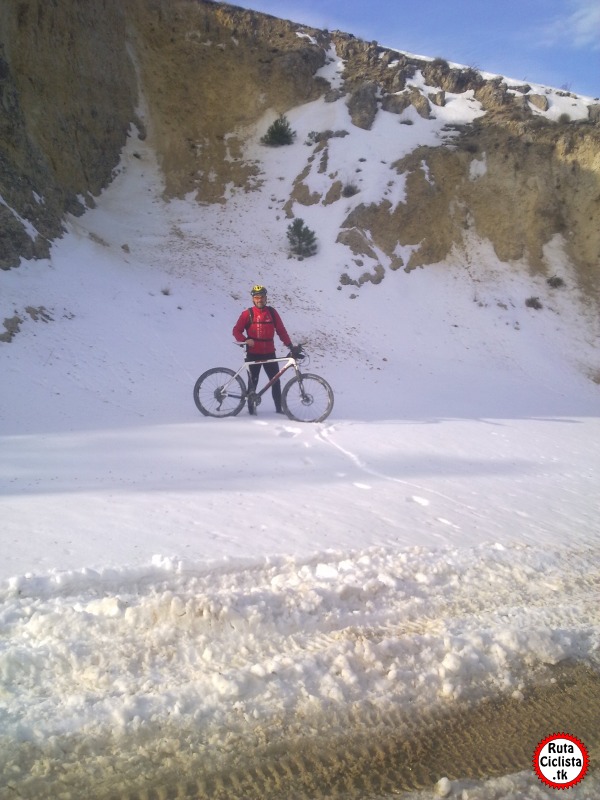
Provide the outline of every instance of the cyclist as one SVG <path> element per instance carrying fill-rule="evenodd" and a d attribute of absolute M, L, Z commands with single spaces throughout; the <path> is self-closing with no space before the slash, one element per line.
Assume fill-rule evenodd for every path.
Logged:
<path fill-rule="evenodd" d="M 274 338 L 275 332 L 286 347 L 292 348 L 292 343 L 279 314 L 273 307 L 267 305 L 267 290 L 264 286 L 256 285 L 251 290 L 253 306 L 243 311 L 233 329 L 233 336 L 237 341 L 246 345 L 246 361 L 251 363 L 249 367 L 251 385 L 249 389 L 256 390 L 261 367 L 264 367 L 269 380 L 275 376 L 279 370 L 278 363 L 261 363 L 276 357 Z M 272 386 L 272 394 L 275 407 L 277 413 L 283 413 L 281 406 L 281 386 L 278 379 Z M 248 400 L 248 409 L 250 414 L 256 414 L 256 407 Z"/>

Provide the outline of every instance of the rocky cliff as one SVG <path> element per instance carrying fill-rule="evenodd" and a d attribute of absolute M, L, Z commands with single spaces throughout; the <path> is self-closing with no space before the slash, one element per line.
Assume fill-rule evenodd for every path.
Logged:
<path fill-rule="evenodd" d="M 135 75 L 127 47 L 126 20 L 120 3 L 109 0 L 91 3 L 60 3 L 37 0 L 0 3 L 0 217 L 0 268 L 18 265 L 20 257 L 47 257 L 50 241 L 61 233 L 65 212 L 80 213 L 109 182 L 134 114 L 136 95 Z"/>
<path fill-rule="evenodd" d="M 371 254 L 376 263 L 370 279 L 391 267 L 410 269 L 443 260 L 452 248 L 466 247 L 468 232 L 489 240 L 502 261 L 524 260 L 533 270 L 545 271 L 544 246 L 560 233 L 586 296 L 599 300 L 600 226 L 600 106 L 589 102 L 585 118 L 550 117 L 546 95 L 527 86 L 512 86 L 501 78 L 484 78 L 477 70 L 452 67 L 441 59 L 421 60 L 339 32 L 319 31 L 233 6 L 198 0 L 102 0 L 92 3 L 11 0 L 0 7 L 0 267 L 17 267 L 21 258 L 45 257 L 52 239 L 60 235 L 65 213 L 80 213 L 109 182 L 132 124 L 140 137 L 146 133 L 135 112 L 143 97 L 169 197 L 193 193 L 200 203 L 226 203 L 228 184 L 251 190 L 260 179 L 258 164 L 243 160 L 244 131 L 270 109 L 279 114 L 323 95 L 328 102 L 346 102 L 353 125 L 368 131 L 379 113 L 403 114 L 408 107 L 430 119 L 450 94 L 470 92 L 484 111 L 473 123 L 455 128 L 445 146 L 421 147 L 389 166 L 406 177 L 406 198 L 392 207 L 389 201 L 357 205 L 341 226 L 339 239 L 356 257 Z M 296 203 L 333 202 L 343 189 L 339 175 L 331 173 L 328 191 L 318 196 L 308 191 L 299 174 L 292 199 Z M 344 61 L 343 85 L 334 87 L 316 74 L 332 53 Z M 319 156 L 326 174 L 327 135 L 324 131 L 311 157 Z M 413 245 L 407 263 L 397 257 L 397 245 Z M 420 89 L 413 79 L 420 72 Z"/>

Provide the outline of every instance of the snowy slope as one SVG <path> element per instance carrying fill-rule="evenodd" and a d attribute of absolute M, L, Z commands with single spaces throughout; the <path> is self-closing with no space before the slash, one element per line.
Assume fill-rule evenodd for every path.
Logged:
<path fill-rule="evenodd" d="M 381 285 L 338 286 L 348 254 L 334 239 L 353 203 L 403 198 L 402 178 L 385 167 L 420 143 L 436 144 L 445 121 L 467 121 L 480 112 L 470 97 L 455 97 L 433 122 L 415 117 L 398 141 L 396 122 L 383 113 L 370 133 L 351 127 L 344 104 L 311 103 L 288 114 L 298 140 L 291 148 L 265 149 L 258 142 L 271 114 L 250 135 L 247 158 L 260 159 L 262 186 L 249 195 L 232 187 L 226 206 L 200 206 L 191 199 L 165 204 L 151 143 L 131 138 L 112 185 L 54 246 L 51 259 L 0 274 L 0 315 L 25 318 L 12 344 L 0 343 L 3 382 L 0 415 L 0 579 L 0 797 L 125 796 L 153 785 L 183 796 L 293 796 L 312 797 L 328 785 L 351 736 L 427 731 L 435 715 L 456 715 L 498 691 L 511 702 L 501 723 L 520 731 L 521 748 L 507 736 L 508 762 L 497 772 L 492 752 L 481 771 L 457 761 L 455 774 L 438 754 L 427 758 L 420 778 L 394 775 L 376 791 L 423 788 L 423 795 L 467 792 L 467 797 L 549 797 L 528 765 L 538 739 L 570 724 L 597 754 L 599 640 L 600 395 L 585 369 L 598 358 L 593 331 L 570 292 L 556 293 L 516 264 L 507 270 L 484 242 L 473 242 L 469 270 L 458 259 L 410 273 L 388 271 Z M 301 425 L 276 416 L 267 398 L 255 418 L 210 419 L 199 416 L 190 394 L 196 377 L 211 365 L 235 366 L 241 357 L 229 333 L 255 283 L 265 283 L 294 340 L 307 340 L 311 369 L 331 382 L 336 396 L 334 414 L 320 425 Z M 360 196 L 332 205 L 294 209 L 319 234 L 320 252 L 306 261 L 287 259 L 283 205 L 306 158 L 308 133 L 327 128 L 352 131 L 330 144 L 331 167 L 353 169 L 361 157 L 380 165 L 364 173 Z M 322 736 L 338 743 L 326 761 L 305 757 L 308 776 L 247 778 L 257 764 L 272 764 L 275 737 L 283 736 L 289 753 Z M 554 711 L 574 661 L 596 671 L 575 679 L 571 712 Z M 528 711 L 533 682 L 551 691 L 547 717 Z M 594 773 L 570 791 L 573 797 L 597 797 L 600 784 Z M 557 240 L 547 253 L 568 286 L 570 274 Z M 543 313 L 524 306 L 531 294 L 543 298 Z M 320 190 L 317 170 L 305 179 Z M 227 773 L 239 782 L 218 788 Z M 346 796 L 362 796 L 359 781 Z"/>

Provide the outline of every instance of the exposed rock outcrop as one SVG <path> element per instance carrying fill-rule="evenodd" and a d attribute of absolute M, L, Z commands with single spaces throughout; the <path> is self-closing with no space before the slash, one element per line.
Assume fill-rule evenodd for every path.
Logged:
<path fill-rule="evenodd" d="M 131 22 L 146 96 L 149 103 L 157 148 L 165 176 L 167 196 L 180 196 L 193 191 L 200 202 L 223 202 L 227 184 L 252 187 L 257 174 L 257 166 L 241 160 L 241 142 L 234 132 L 254 122 L 269 108 L 281 114 L 293 106 L 315 99 L 329 88 L 327 83 L 314 77 L 316 72 L 325 62 L 325 34 L 280 19 L 231 6 L 207 2 L 149 3 L 145 0 L 130 0 Z M 299 28 L 306 33 L 302 36 L 296 35 Z"/>
<path fill-rule="evenodd" d="M 0 7 L 0 193 L 6 205 L 0 205 L 0 268 L 15 266 L 21 256 L 29 259 L 48 255 L 49 241 L 61 233 L 65 212 L 78 213 L 109 182 L 134 115 L 136 93 L 134 72 L 126 47 L 126 21 L 121 4 L 109 1 L 89 3 L 50 3 L 45 0 L 32 0 L 26 3 L 3 3 Z"/>
<path fill-rule="evenodd" d="M 368 131 L 382 111 L 404 115 L 409 106 L 427 120 L 454 95 L 469 91 L 486 113 L 442 147 L 418 149 L 392 166 L 406 177 L 406 199 L 392 207 L 389 200 L 355 209 L 344 222 L 338 241 L 358 256 L 372 258 L 377 249 L 388 256 L 387 268 L 399 268 L 398 244 L 413 248 L 405 269 L 443 260 L 454 246 L 462 247 L 467 229 L 491 240 L 500 260 L 526 259 L 533 269 L 544 270 L 543 247 L 557 233 L 562 234 L 585 291 L 598 294 L 600 250 L 600 105 L 591 105 L 587 122 L 551 121 L 543 116 L 549 99 L 527 85 L 509 86 L 502 78 L 484 79 L 477 70 L 452 67 L 443 59 L 423 60 L 338 31 L 330 33 L 210 0 L 103 0 L 87 3 L 29 1 L 0 5 L 0 268 L 16 267 L 20 259 L 47 256 L 49 242 L 61 233 L 65 213 L 80 213 L 110 181 L 131 124 L 145 135 L 135 111 L 142 91 L 169 198 L 193 193 L 200 203 L 226 203 L 228 185 L 250 191 L 260 183 L 260 164 L 243 161 L 244 132 L 268 110 L 278 115 L 323 95 L 331 103 L 343 97 L 354 125 Z M 300 173 L 284 210 L 291 217 L 294 204 L 337 203 L 347 190 L 337 173 L 317 193 Z M 333 88 L 315 73 L 326 63 L 331 44 L 345 64 L 342 84 Z M 327 131 L 319 149 L 319 174 L 328 174 Z M 370 265 L 367 280 L 381 280 L 383 267 Z"/>
<path fill-rule="evenodd" d="M 578 269 L 581 289 L 585 295 L 600 302 L 599 270 L 600 234 L 600 131 L 586 126 L 558 125 L 539 120 L 535 126 L 498 115 L 485 115 L 465 130 L 451 148 L 419 148 L 393 166 L 398 172 L 406 174 L 406 200 L 392 209 L 389 201 L 356 208 L 344 222 L 343 228 L 366 231 L 371 241 L 392 258 L 398 244 L 415 246 L 406 269 L 442 261 L 454 246 L 464 246 L 464 232 L 470 229 L 491 242 L 501 261 L 525 259 L 532 269 L 544 271 L 543 247 L 558 233 L 563 235 L 569 256 Z"/>
<path fill-rule="evenodd" d="M 347 104 L 351 119 L 354 125 L 360 128 L 368 130 L 371 128 L 378 109 L 377 94 L 377 84 L 372 82 L 367 82 L 357 87 L 351 94 L 348 100 Z"/>

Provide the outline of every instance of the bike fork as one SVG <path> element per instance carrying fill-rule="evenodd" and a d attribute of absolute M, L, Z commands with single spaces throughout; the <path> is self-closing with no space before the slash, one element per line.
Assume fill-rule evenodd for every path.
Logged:
<path fill-rule="evenodd" d="M 303 400 L 305 397 L 305 393 L 303 380 L 303 376 L 300 371 L 300 370 L 296 368 L 295 370 L 297 379 L 298 379 L 298 383 L 300 390 L 300 394 Z"/>

